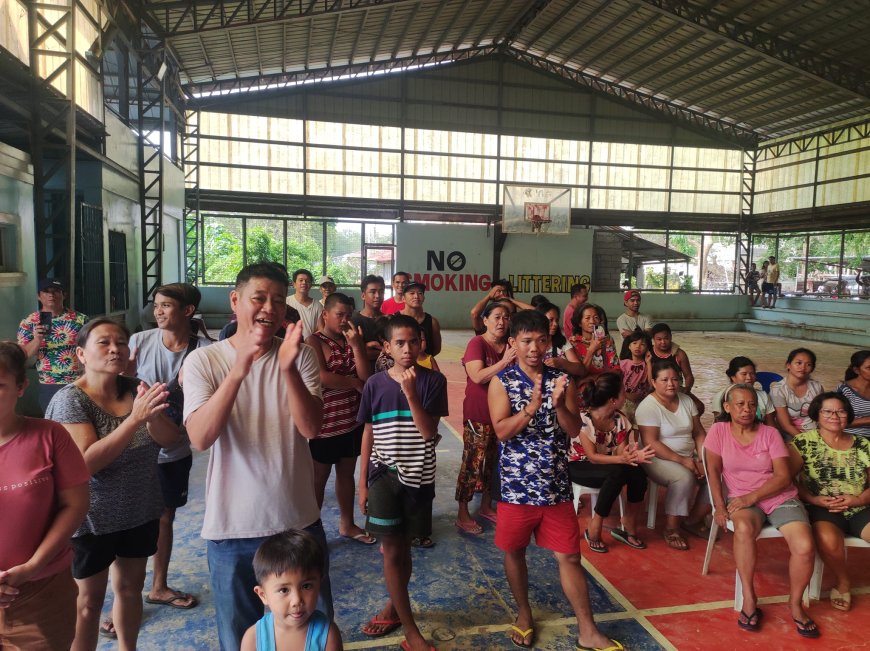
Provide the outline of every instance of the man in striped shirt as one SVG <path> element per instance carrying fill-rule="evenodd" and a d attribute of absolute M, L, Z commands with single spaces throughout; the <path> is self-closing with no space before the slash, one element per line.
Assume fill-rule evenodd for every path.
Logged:
<path fill-rule="evenodd" d="M 367 516 L 366 530 L 382 536 L 385 580 L 391 603 L 362 630 L 369 636 L 383 635 L 402 624 L 408 649 L 429 649 L 413 618 L 408 591 L 412 565 L 410 549 L 412 538 L 429 538 L 431 531 L 436 463 L 435 458 L 439 418 L 448 414 L 447 404 L 446 379 L 441 373 L 420 367 L 416 363 L 420 348 L 420 326 L 412 316 L 394 315 L 386 327 L 384 349 L 395 361 L 394 367 L 369 377 L 363 390 L 358 420 L 365 423 L 358 497 L 361 509 Z"/>

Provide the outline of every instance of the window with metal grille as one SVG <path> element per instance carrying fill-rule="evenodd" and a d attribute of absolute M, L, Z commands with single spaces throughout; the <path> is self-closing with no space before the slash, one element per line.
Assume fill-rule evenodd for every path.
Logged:
<path fill-rule="evenodd" d="M 105 286 L 103 214 L 101 207 L 85 203 L 79 203 L 76 213 L 77 229 L 75 275 L 75 309 L 92 317 L 105 313 Z"/>
<path fill-rule="evenodd" d="M 109 303 L 110 312 L 126 310 L 129 306 L 126 236 L 124 233 L 110 230 L 108 238 L 109 246 L 109 284 L 110 288 Z"/>

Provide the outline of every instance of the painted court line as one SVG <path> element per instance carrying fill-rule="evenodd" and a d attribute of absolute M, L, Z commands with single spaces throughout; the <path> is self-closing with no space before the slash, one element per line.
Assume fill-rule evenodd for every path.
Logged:
<path fill-rule="evenodd" d="M 463 438 L 461 433 L 457 432 L 457 431 L 446 419 L 442 418 L 440 422 L 449 430 L 458 441 L 463 442 Z"/>

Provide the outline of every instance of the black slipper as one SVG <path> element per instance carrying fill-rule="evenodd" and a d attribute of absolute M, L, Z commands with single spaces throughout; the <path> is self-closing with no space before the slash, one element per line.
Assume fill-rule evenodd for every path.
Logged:
<path fill-rule="evenodd" d="M 743 611 L 741 610 L 737 621 L 738 627 L 745 631 L 756 632 L 760 629 L 760 625 L 763 613 L 759 608 L 756 608 L 753 613 L 748 615 Z"/>
<path fill-rule="evenodd" d="M 584 537 L 588 545 L 590 550 L 597 553 L 608 553 L 608 547 L 600 540 L 593 540 L 589 537 L 588 529 L 584 531 Z M 597 547 L 593 546 L 596 542 L 599 546 Z"/>
<path fill-rule="evenodd" d="M 804 621 L 793 618 L 798 634 L 802 636 L 802 637 L 814 639 L 820 637 L 821 633 L 814 621 L 810 618 Z"/>
<path fill-rule="evenodd" d="M 623 543 L 634 549 L 646 549 L 647 545 L 634 534 L 628 534 L 624 529 L 613 528 L 610 533 L 612 537 L 618 541 Z M 630 542 L 632 538 L 638 541 L 637 543 Z"/>

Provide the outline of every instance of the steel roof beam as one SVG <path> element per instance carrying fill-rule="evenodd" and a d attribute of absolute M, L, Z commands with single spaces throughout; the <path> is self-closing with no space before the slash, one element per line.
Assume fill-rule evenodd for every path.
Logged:
<path fill-rule="evenodd" d="M 571 12 L 583 0 L 575 0 L 568 4 L 550 21 L 546 25 L 540 29 L 532 36 L 528 38 L 527 45 L 526 47 L 531 47 L 545 34 L 549 32 L 553 27 L 561 22 L 567 14 Z"/>
<path fill-rule="evenodd" d="M 712 137 L 711 131 L 741 147 L 754 147 L 757 141 L 757 135 L 750 129 L 728 121 L 710 116 L 703 113 L 608 81 L 592 75 L 510 47 L 506 52 L 518 60 L 586 87 L 634 105 L 639 106 L 658 116 L 664 115 L 688 128 L 693 128 L 706 132 L 707 137 Z"/>
<path fill-rule="evenodd" d="M 633 86 L 643 86 L 653 78 L 660 77 L 685 66 L 685 59 L 680 59 L 662 69 L 651 70 L 647 75 L 638 79 L 632 79 L 633 76 L 643 70 L 652 68 L 647 60 L 639 61 L 635 67 L 624 73 L 614 81 L 621 83 L 630 79 Z M 688 45 L 694 43 L 699 38 L 694 31 L 689 36 L 679 41 L 656 57 L 657 61 L 661 62 L 678 52 Z M 695 53 L 692 58 L 697 59 L 720 47 L 722 43 L 714 43 L 703 48 L 700 53 Z M 678 78 L 682 81 L 693 76 L 693 72 Z"/>
<path fill-rule="evenodd" d="M 708 49 L 701 55 L 697 57 L 693 57 L 693 62 L 703 64 L 696 68 L 692 68 L 675 80 L 667 83 L 668 88 L 678 88 L 680 84 L 690 79 L 698 77 L 700 71 L 712 71 L 720 65 L 734 59 L 734 53 L 731 51 L 726 52 L 712 61 L 707 62 L 700 60 L 702 56 L 722 45 L 717 43 L 714 47 Z M 688 96 L 699 88 L 704 88 L 711 83 L 705 79 L 699 79 L 687 88 L 679 90 L 679 96 L 684 97 Z M 653 88 L 649 91 L 653 94 L 658 94 L 660 88 Z M 739 66 L 734 65 L 734 70 L 740 70 L 743 66 Z M 685 66 L 685 61 L 680 62 Z"/>
<path fill-rule="evenodd" d="M 360 39 L 361 36 L 365 29 L 365 25 L 369 15 L 369 11 L 367 9 L 363 14 L 360 26 L 357 31 L 348 59 L 348 62 L 352 64 L 354 61 L 357 51 Z"/>
<path fill-rule="evenodd" d="M 473 18 L 469 21 L 467 21 L 459 38 L 454 43 L 453 51 L 455 51 L 462 46 L 463 43 L 468 36 L 472 26 L 478 24 L 480 17 L 489 4 L 485 2 L 480 2 L 479 7 Z"/>
<path fill-rule="evenodd" d="M 530 24 L 551 4 L 552 0 L 529 0 L 524 10 L 518 13 L 513 22 L 506 26 L 504 30 L 495 38 L 495 42 L 510 45 L 521 33 Z"/>
<path fill-rule="evenodd" d="M 626 53 L 614 62 L 610 63 L 607 67 L 599 70 L 598 74 L 603 76 L 627 61 L 633 58 L 639 53 L 648 49 L 650 45 L 667 37 L 679 30 L 683 26 L 676 24 L 660 33 L 654 33 Z M 647 30 L 656 20 L 643 25 L 633 32 L 622 41 L 626 43 L 639 34 Z M 656 16 L 659 20 L 662 16 Z"/>
<path fill-rule="evenodd" d="M 396 40 L 396 44 L 391 56 L 392 59 L 396 59 L 401 48 L 405 35 L 407 35 L 410 26 L 414 21 L 420 8 L 420 4 L 418 1 L 412 10 L 409 14 L 403 29 L 399 34 L 399 36 Z"/>
<path fill-rule="evenodd" d="M 570 29 L 565 34 L 546 50 L 544 51 L 543 56 L 547 57 L 564 43 L 572 36 L 576 33 L 582 32 L 588 24 L 594 20 L 597 16 L 612 4 L 615 0 L 602 0 L 589 14 Z"/>
<path fill-rule="evenodd" d="M 434 27 L 441 15 L 446 4 L 446 2 L 439 2 L 435 14 L 429 22 L 427 29 L 422 32 L 412 52 L 412 56 L 419 56 L 419 51 L 428 35 L 428 29 Z"/>
<path fill-rule="evenodd" d="M 613 29 L 638 10 L 639 5 L 633 2 L 627 9 L 612 20 L 602 29 L 597 33 L 592 35 L 562 58 L 561 62 L 565 63 L 569 61 L 575 56 L 580 53 L 593 42 L 598 39 L 600 33 L 606 33 Z"/>
<path fill-rule="evenodd" d="M 705 32 L 732 43 L 747 51 L 758 53 L 776 63 L 823 82 L 828 85 L 850 93 L 865 100 L 870 96 L 870 85 L 864 72 L 840 62 L 823 56 L 781 38 L 773 37 L 763 31 L 728 18 L 709 13 L 685 0 L 639 0 L 644 6 L 683 22 L 699 27 Z"/>
<path fill-rule="evenodd" d="M 208 102 L 208 96 L 212 94 L 218 95 L 263 89 L 270 87 L 280 87 L 307 82 L 395 71 L 427 64 L 466 60 L 471 58 L 495 53 L 498 49 L 492 45 L 484 47 L 430 54 L 413 57 L 394 58 L 387 60 L 307 70 L 301 70 L 264 75 L 189 84 L 185 88 L 190 95 L 202 95 L 206 97 L 193 97 L 189 102 L 189 107 L 195 108 L 199 105 Z"/>
<path fill-rule="evenodd" d="M 374 62 L 379 51 L 383 36 L 392 18 L 394 10 L 392 5 L 386 13 L 383 21 L 378 31 L 378 35 L 371 53 L 369 59 L 370 62 Z"/>
<path fill-rule="evenodd" d="M 419 4 L 422 0 L 331 0 L 325 3 L 314 0 L 267 0 L 254 12 L 250 0 L 187 0 L 176 2 L 144 2 L 141 7 L 159 21 L 158 36 L 170 41 L 194 34 L 261 25 L 307 20 L 317 16 L 352 13 L 378 7 L 384 7 L 392 5 Z M 193 27 L 186 26 L 185 20 L 188 16 L 192 18 Z"/>

